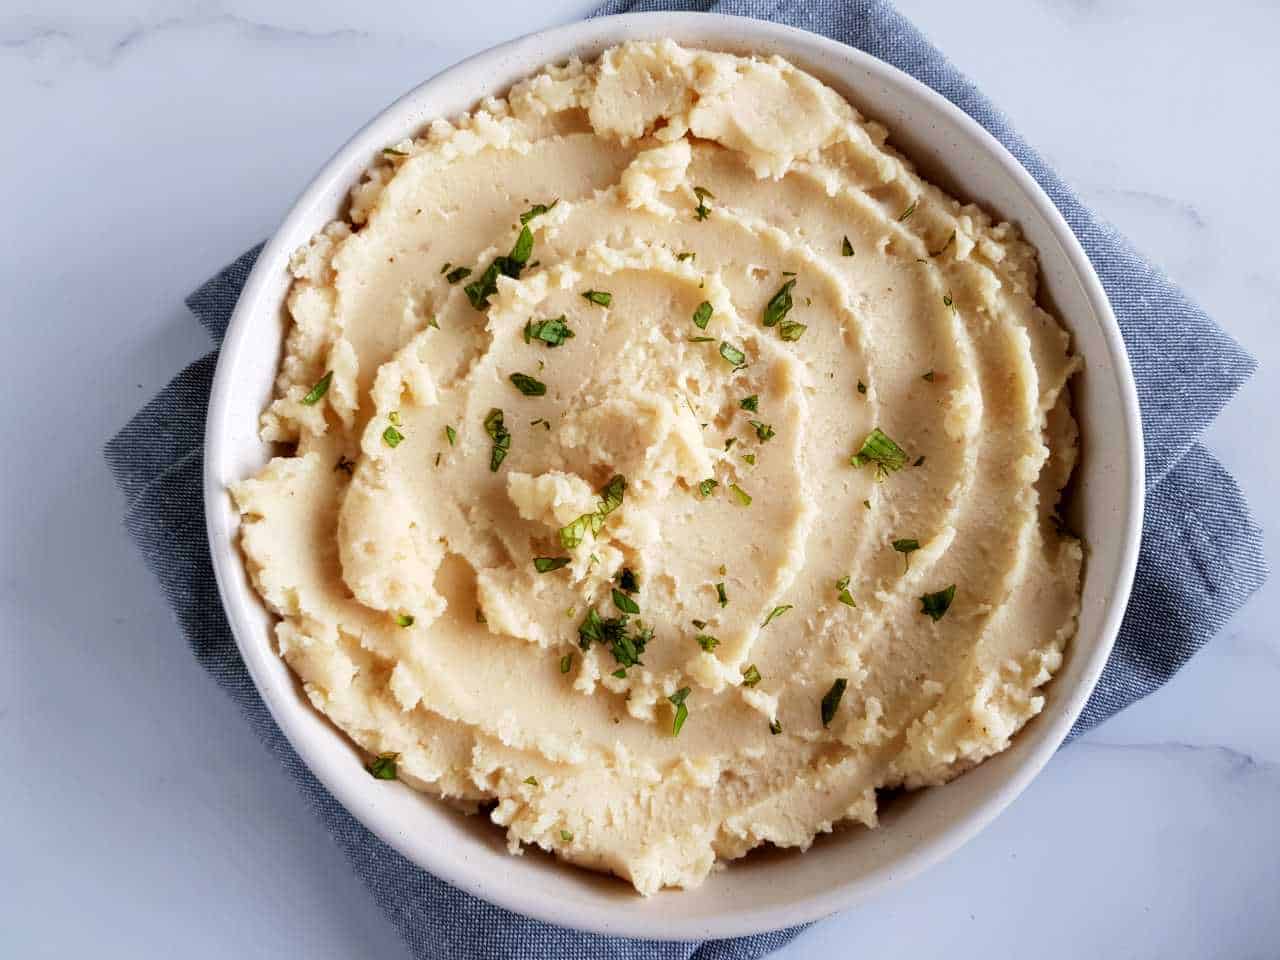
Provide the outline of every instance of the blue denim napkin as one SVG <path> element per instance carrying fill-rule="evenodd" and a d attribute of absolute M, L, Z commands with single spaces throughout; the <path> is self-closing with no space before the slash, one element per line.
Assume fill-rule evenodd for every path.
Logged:
<path fill-rule="evenodd" d="M 677 3 L 609 1 L 597 13 L 683 9 L 742 14 L 785 22 L 846 42 L 898 67 L 941 93 L 977 120 L 1020 160 L 1055 202 L 1089 254 L 1116 311 L 1137 381 L 1146 440 L 1147 500 L 1140 560 L 1131 600 L 1112 658 L 1072 734 L 1087 729 L 1160 686 L 1231 617 L 1267 576 L 1260 531 L 1233 479 L 1197 440 L 1257 363 L 1163 275 L 1141 259 L 1119 233 L 1089 212 L 1044 161 L 1013 131 L 999 111 L 899 14 L 883 0 L 823 3 L 753 0 Z M 206 541 L 201 491 L 202 438 L 208 397 L 217 349 L 182 372 L 106 446 L 105 456 L 126 498 L 125 526 L 160 583 L 198 660 L 236 701 L 266 746 L 292 774 L 311 808 L 325 823 L 419 960 L 610 958 L 627 960 L 745 960 L 764 956 L 790 940 L 798 929 L 733 940 L 660 944 L 583 934 L 521 917 L 461 892 L 416 867 L 361 826 L 309 772 L 274 723 L 238 655 L 218 597 Z M 188 306 L 218 344 L 259 247 L 249 251 L 190 296 Z"/>

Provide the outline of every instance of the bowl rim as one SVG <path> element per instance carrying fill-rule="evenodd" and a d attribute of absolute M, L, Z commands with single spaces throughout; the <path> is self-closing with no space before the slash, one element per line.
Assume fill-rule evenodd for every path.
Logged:
<path fill-rule="evenodd" d="M 217 589 L 239 652 L 258 691 L 285 736 L 311 772 L 351 814 L 378 837 L 437 878 L 492 903 L 533 918 L 589 932 L 646 939 L 683 940 L 749 935 L 814 921 L 906 881 L 944 859 L 982 830 L 1024 790 L 1063 742 L 1093 690 L 1112 650 L 1127 604 L 1137 565 L 1145 493 L 1142 427 L 1136 387 L 1120 330 L 1105 291 L 1079 241 L 1048 195 L 1015 157 L 974 119 L 930 87 L 897 68 L 854 47 L 796 27 L 731 15 L 695 12 L 647 12 L 600 17 L 528 33 L 458 61 L 419 84 L 378 112 L 337 150 L 302 191 L 262 251 L 246 281 L 223 338 L 211 390 L 204 438 L 203 503 Z M 456 73 L 495 63 L 528 42 L 550 44 L 560 51 L 544 58 L 549 62 L 586 47 L 599 48 L 644 34 L 702 46 L 710 24 L 737 38 L 783 47 L 783 55 L 811 53 L 841 61 L 841 71 L 862 70 L 882 83 L 902 88 L 970 136 L 1015 184 L 1055 236 L 1097 320 L 1114 372 L 1128 456 L 1127 516 L 1123 517 L 1118 575 L 1103 607 L 1098 640 L 1084 661 L 1077 686 L 1066 694 L 1053 717 L 1041 714 L 1037 744 L 989 796 L 930 843 L 875 874 L 841 884 L 797 904 L 729 909 L 709 917 L 667 917 L 659 930 L 649 918 L 620 909 L 552 902 L 539 891 L 483 875 L 466 857 L 415 844 L 399 822 L 332 767 L 328 749 L 314 745 L 302 732 L 297 715 L 279 708 L 268 666 L 276 651 L 258 641 L 243 620 L 244 604 L 261 602 L 246 595 L 243 561 L 225 508 L 226 482 L 220 472 L 236 354 L 250 346 L 252 324 L 293 249 L 298 226 L 357 157 L 368 157 L 387 142 L 377 129 L 390 115 L 414 116 L 413 104 L 448 84 Z M 425 125 L 417 117 L 404 133 L 414 134 Z"/>

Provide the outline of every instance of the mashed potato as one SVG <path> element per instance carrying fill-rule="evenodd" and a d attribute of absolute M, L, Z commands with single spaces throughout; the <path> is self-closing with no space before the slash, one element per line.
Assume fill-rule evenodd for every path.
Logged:
<path fill-rule="evenodd" d="M 1035 714 L 1077 621 L 1082 546 L 1058 533 L 1054 513 L 1077 451 L 1066 383 L 1077 366 L 1062 327 L 1035 303 L 1036 257 L 1014 228 L 945 196 L 886 145 L 886 133 L 822 83 L 783 60 L 747 58 L 659 43 L 625 43 L 592 62 L 553 66 L 462 117 L 384 150 L 352 196 L 349 213 L 294 256 L 287 348 L 262 436 L 293 448 L 232 490 L 243 519 L 241 545 L 258 592 L 278 616 L 277 645 L 316 706 L 372 756 L 372 770 L 487 816 L 506 830 L 513 854 L 533 843 L 577 864 L 626 877 L 641 893 L 697 885 L 715 865 L 766 843 L 802 848 L 843 820 L 875 826 L 878 789 L 942 784 L 997 751 Z"/>

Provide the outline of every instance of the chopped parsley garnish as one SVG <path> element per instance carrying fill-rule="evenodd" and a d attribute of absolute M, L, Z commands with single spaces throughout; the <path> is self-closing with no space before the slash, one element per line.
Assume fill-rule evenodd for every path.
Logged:
<path fill-rule="evenodd" d="M 469 276 L 473 272 L 471 268 L 465 266 L 461 266 L 454 269 L 446 275 L 446 279 L 449 284 L 455 284 Z"/>
<path fill-rule="evenodd" d="M 396 621 L 400 627 L 405 628 L 412 626 L 416 620 L 412 614 L 397 614 Z"/>
<path fill-rule="evenodd" d="M 384 441 L 389 447 L 394 448 L 398 446 L 404 439 L 404 435 L 393 425 L 389 425 L 384 431 L 382 435 Z"/>
<path fill-rule="evenodd" d="M 639 592 L 639 586 L 638 579 L 635 573 L 629 568 L 623 568 L 618 579 L 620 589 L 627 593 L 632 594 Z"/>
<path fill-rule="evenodd" d="M 694 186 L 693 191 L 699 203 L 695 209 L 695 216 L 697 220 L 702 221 L 707 220 L 710 210 L 704 201 L 708 198 L 715 199 L 713 194 L 708 190 L 699 186 Z"/>
<path fill-rule="evenodd" d="M 909 538 L 903 538 L 892 541 L 892 546 L 895 551 L 904 554 L 904 571 L 909 568 L 909 555 L 919 549 L 920 545 L 917 539 Z"/>
<path fill-rule="evenodd" d="M 524 779 L 523 784 L 530 785 L 536 787 L 540 785 L 536 777 L 532 775 Z"/>
<path fill-rule="evenodd" d="M 751 664 L 742 671 L 743 680 L 742 685 L 748 687 L 754 687 L 760 682 L 762 678 L 760 673 L 755 664 Z"/>
<path fill-rule="evenodd" d="M 434 462 L 434 466 L 438 467 L 441 461 L 442 457 L 442 453 L 438 451 L 435 455 Z"/>
<path fill-rule="evenodd" d="M 865 499 L 863 502 L 864 507 L 868 510 L 872 509 L 870 499 Z"/>
<path fill-rule="evenodd" d="M 379 754 L 369 762 L 367 769 L 375 779 L 386 780 L 397 780 L 397 764 L 400 758 L 401 754 L 397 752 L 385 752 Z"/>
<path fill-rule="evenodd" d="M 922 466 L 925 462 L 926 458 L 925 455 L 920 455 L 915 462 L 914 460 L 913 466 Z"/>
<path fill-rule="evenodd" d="M 545 343 L 548 348 L 558 347 L 575 335 L 567 325 L 565 314 L 561 316 L 544 320 L 527 322 L 524 329 L 524 339 L 527 344 L 535 340 Z"/>
<path fill-rule="evenodd" d="M 857 468 L 872 463 L 876 465 L 878 477 L 882 478 L 902 468 L 907 463 L 907 455 L 901 447 L 877 427 L 868 434 L 858 451 L 850 459 L 851 464 Z"/>
<path fill-rule="evenodd" d="M 719 349 L 720 355 L 736 369 L 745 366 L 746 356 L 744 352 L 726 341 L 721 341 Z"/>
<path fill-rule="evenodd" d="M 700 482 L 698 486 L 699 491 L 702 497 L 707 497 L 711 495 L 718 485 L 718 481 L 711 479 L 707 479 Z"/>
<path fill-rule="evenodd" d="M 551 422 L 543 418 L 537 418 L 529 422 L 531 426 L 536 426 L 540 424 L 544 426 L 545 430 L 550 431 L 551 427 Z"/>
<path fill-rule="evenodd" d="M 757 420 L 750 420 L 749 423 L 755 429 L 758 439 L 762 442 L 766 442 L 776 435 L 772 426 Z"/>
<path fill-rule="evenodd" d="M 835 715 L 847 687 L 847 678 L 838 678 L 833 683 L 831 687 L 821 700 L 821 715 L 823 726 L 827 728 Z"/>
<path fill-rule="evenodd" d="M 799 340 L 807 329 L 807 325 L 802 323 L 790 321 L 785 321 L 779 327 L 779 334 L 782 340 L 792 342 Z"/>
<path fill-rule="evenodd" d="M 511 441 L 511 435 L 505 426 L 503 412 L 500 408 L 492 408 L 483 420 L 485 431 L 493 442 L 491 451 L 490 468 L 491 472 L 497 472 L 509 452 Z"/>
<path fill-rule="evenodd" d="M 567 653 L 561 657 L 559 667 L 561 674 L 568 674 L 571 669 L 573 661 L 573 653 Z"/>
<path fill-rule="evenodd" d="M 920 598 L 922 605 L 921 612 L 929 616 L 935 622 L 941 619 L 947 612 L 954 598 L 957 585 L 953 584 L 942 590 L 924 595 Z"/>
<path fill-rule="evenodd" d="M 407 158 L 410 154 L 406 151 L 400 150 L 396 148 L 388 147 L 387 148 L 383 148 L 381 152 L 384 157 L 396 159 L 400 159 Z"/>
<path fill-rule="evenodd" d="M 756 454 L 745 454 L 743 458 L 745 462 L 750 465 L 754 466 L 756 462 Z"/>
<path fill-rule="evenodd" d="M 857 390 L 859 394 L 865 395 L 867 392 L 867 387 L 865 383 L 860 379 L 857 382 Z"/>
<path fill-rule="evenodd" d="M 673 736 L 678 736 L 688 716 L 688 710 L 685 702 L 691 691 L 689 687 L 683 687 L 667 698 L 670 702 L 676 706 L 676 711 L 673 723 Z"/>
<path fill-rule="evenodd" d="M 931 370 L 922 375 L 922 380 L 932 383 L 935 379 L 935 374 L 933 370 Z"/>
<path fill-rule="evenodd" d="M 401 424 L 401 419 L 399 411 L 395 410 L 390 412 L 388 415 L 388 419 L 391 424 L 398 426 Z"/>
<path fill-rule="evenodd" d="M 560 836 L 563 842 L 572 842 L 574 835 L 570 830 L 560 829 Z"/>
<path fill-rule="evenodd" d="M 629 616 L 625 613 L 613 618 L 601 618 L 594 608 L 589 608 L 587 615 L 578 628 L 580 648 L 587 650 L 592 642 L 608 645 L 615 659 L 623 669 L 643 664 L 640 658 L 653 635 L 652 630 L 638 623 L 634 632 L 628 633 Z"/>
<path fill-rule="evenodd" d="M 559 536 L 562 546 L 566 549 L 572 549 L 581 543 L 589 530 L 593 537 L 597 535 L 603 527 L 605 517 L 623 503 L 626 479 L 620 475 L 616 475 L 598 492 L 602 495 L 598 510 L 580 516 L 569 524 L 559 530 Z"/>
<path fill-rule="evenodd" d="M 473 307 L 478 310 L 484 310 L 488 308 L 491 296 L 497 292 L 497 279 L 499 275 L 514 279 L 518 279 L 522 270 L 528 262 L 533 248 L 533 234 L 526 224 L 521 230 L 509 255 L 496 257 L 484 271 L 479 278 L 463 288 Z"/>
<path fill-rule="evenodd" d="M 854 256 L 854 249 L 849 239 L 846 234 L 843 238 L 841 248 L 841 256 L 848 257 Z"/>
<path fill-rule="evenodd" d="M 451 262 L 446 261 L 443 265 L 440 270 L 440 274 L 444 274 L 448 272 L 452 265 Z"/>
<path fill-rule="evenodd" d="M 703 343 L 714 342 L 715 338 L 708 336 L 690 336 L 686 338 L 689 343 Z"/>
<path fill-rule="evenodd" d="M 558 204 L 558 197 L 549 205 L 539 203 L 534 205 L 527 211 L 520 215 L 519 220 L 522 226 L 528 224 L 531 220 L 540 215 L 547 213 Z"/>
<path fill-rule="evenodd" d="M 676 260 L 681 262 L 687 260 L 695 259 L 696 253 L 689 251 L 685 251 L 677 254 L 676 256 Z"/>
<path fill-rule="evenodd" d="M 436 316 L 433 315 L 427 319 L 427 327 L 430 328 L 440 329 L 440 327 Z"/>
<path fill-rule="evenodd" d="M 724 582 L 718 582 L 715 586 L 719 605 L 723 607 L 727 606 L 728 600 Z"/>
<path fill-rule="evenodd" d="M 571 558 L 567 557 L 536 557 L 532 560 L 537 573 L 547 573 L 564 567 L 571 562 Z"/>
<path fill-rule="evenodd" d="M 746 507 L 752 503 L 752 497 L 736 483 L 732 483 L 729 488 L 740 505 Z"/>
<path fill-rule="evenodd" d="M 716 637 L 705 634 L 699 634 L 695 639 L 703 651 L 712 652 L 720 641 Z"/>
<path fill-rule="evenodd" d="M 457 433 L 455 429 L 450 425 L 446 425 L 444 429 L 447 440 L 450 446 L 455 446 Z"/>
<path fill-rule="evenodd" d="M 625 667 L 621 667 L 613 671 L 611 675 L 616 678 L 621 679 L 626 678 L 627 674 Z"/>
<path fill-rule="evenodd" d="M 691 622 L 695 629 L 702 630 L 707 626 L 707 621 L 695 619 L 691 621 Z"/>
<path fill-rule="evenodd" d="M 712 305 L 707 301 L 703 301 L 695 310 L 692 316 L 692 321 L 697 328 L 705 330 L 711 318 L 713 311 Z"/>
<path fill-rule="evenodd" d="M 612 296 L 609 292 L 593 290 L 587 290 L 580 295 L 589 302 L 600 306 L 607 307 L 611 306 Z"/>
<path fill-rule="evenodd" d="M 333 376 L 333 371 L 329 370 L 321 378 L 302 399 L 302 404 L 308 406 L 315 405 L 328 392 Z"/>
<path fill-rule="evenodd" d="M 845 605 L 852 607 L 858 606 L 848 588 L 851 578 L 847 575 L 836 581 L 836 587 L 838 591 L 838 600 Z"/>
<path fill-rule="evenodd" d="M 774 620 L 793 608 L 794 605 L 786 604 L 774 607 L 761 625 L 762 628 L 768 626 Z"/>
<path fill-rule="evenodd" d="M 542 396 L 546 394 L 546 385 L 534 378 L 522 373 L 514 373 L 508 378 L 524 396 Z"/>
<path fill-rule="evenodd" d="M 956 232 L 954 229 L 950 234 L 947 240 L 941 248 L 931 255 L 937 257 L 947 250 L 956 239 Z"/>
<path fill-rule="evenodd" d="M 740 408 L 753 412 L 758 412 L 758 395 L 752 395 L 745 398 L 740 401 Z"/>
<path fill-rule="evenodd" d="M 778 720 L 775 719 L 770 722 L 769 728 L 771 735 L 779 735 L 782 731 L 782 726 Z"/>
<path fill-rule="evenodd" d="M 736 438 L 731 437 L 726 440 L 724 446 L 725 452 L 729 451 L 736 442 Z"/>
<path fill-rule="evenodd" d="M 916 209 L 916 202 L 913 200 L 910 205 L 906 208 L 898 218 L 898 222 L 904 222 L 910 218 L 914 213 Z"/>
<path fill-rule="evenodd" d="M 954 301 L 952 296 L 949 291 L 948 293 L 944 294 L 942 300 L 945 307 L 952 308 L 954 309 Z"/>
<path fill-rule="evenodd" d="M 763 324 L 767 327 L 772 327 L 787 316 L 793 305 L 791 292 L 797 283 L 794 277 L 785 282 L 765 306 L 763 313 Z"/>
<path fill-rule="evenodd" d="M 637 615 L 640 613 L 640 609 L 633 599 L 619 589 L 615 588 L 611 591 L 612 598 L 615 605 L 621 612 L 628 614 Z"/>

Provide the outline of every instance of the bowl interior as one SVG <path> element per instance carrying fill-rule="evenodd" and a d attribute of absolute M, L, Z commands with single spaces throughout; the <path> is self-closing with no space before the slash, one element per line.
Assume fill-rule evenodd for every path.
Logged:
<path fill-rule="evenodd" d="M 388 108 L 345 145 L 308 187 L 261 257 L 245 289 L 223 345 L 210 405 L 206 442 L 205 495 L 212 554 L 228 617 L 249 670 L 270 710 L 305 762 L 354 815 L 413 861 L 453 884 L 505 907 L 554 922 L 605 933 L 667 939 L 733 936 L 814 920 L 913 874 L 948 854 L 985 825 L 1021 791 L 1062 741 L 1096 681 L 1120 624 L 1136 560 L 1142 497 L 1141 434 L 1131 373 L 1110 307 L 1075 238 L 1028 174 L 972 120 L 923 85 L 864 53 L 803 31 L 758 21 L 703 14 L 646 14 L 601 18 L 522 38 L 462 62 L 422 85 Z M 784 55 L 849 98 L 864 114 L 889 126 L 892 143 L 917 163 L 924 175 L 953 193 L 1019 225 L 1040 253 L 1042 301 L 1065 323 L 1087 365 L 1073 385 L 1083 441 L 1070 520 L 1088 545 L 1079 630 L 1061 670 L 1047 690 L 1046 706 L 1004 752 L 945 787 L 899 797 L 884 810 L 880 829 L 841 828 L 806 852 L 760 851 L 709 878 L 700 889 L 641 898 L 622 882 L 563 865 L 535 851 L 511 858 L 500 830 L 482 817 L 465 817 L 405 787 L 369 779 L 348 739 L 309 706 L 290 672 L 274 651 L 271 618 L 249 584 L 236 543 L 237 518 L 226 492 L 226 484 L 256 472 L 271 453 L 257 436 L 258 415 L 269 400 L 286 323 L 283 307 L 289 254 L 342 210 L 349 190 L 381 147 L 415 132 L 435 117 L 457 115 L 550 62 L 593 55 L 621 40 L 657 37 L 733 51 Z"/>

